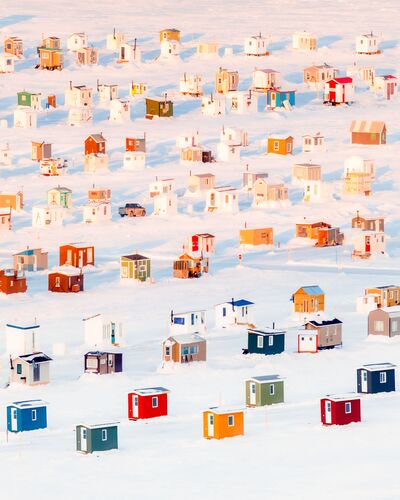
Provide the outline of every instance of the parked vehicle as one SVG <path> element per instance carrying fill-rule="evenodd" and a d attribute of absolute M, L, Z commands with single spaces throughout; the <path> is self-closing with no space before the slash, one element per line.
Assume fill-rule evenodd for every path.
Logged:
<path fill-rule="evenodd" d="M 146 215 L 146 211 L 144 207 L 143 208 L 140 204 L 134 203 L 126 203 L 124 207 L 119 207 L 118 212 L 121 217 L 127 216 L 130 217 L 142 217 Z"/>

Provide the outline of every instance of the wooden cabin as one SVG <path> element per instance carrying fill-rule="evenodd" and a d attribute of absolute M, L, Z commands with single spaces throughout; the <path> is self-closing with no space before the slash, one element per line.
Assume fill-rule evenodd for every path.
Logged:
<path fill-rule="evenodd" d="M 369 312 L 378 308 L 400 306 L 400 286 L 392 285 L 385 285 L 385 286 L 366 288 L 363 296 L 357 299 L 357 312 Z"/>
<path fill-rule="evenodd" d="M 217 328 L 229 328 L 235 326 L 253 326 L 253 318 L 252 311 L 254 303 L 245 299 L 236 299 L 232 298 L 231 301 L 215 305 L 215 323 Z"/>
<path fill-rule="evenodd" d="M 93 374 L 102 375 L 122 372 L 122 353 L 110 352 L 96 351 L 92 351 L 84 354 L 84 369 L 85 373 L 89 373 Z"/>
<path fill-rule="evenodd" d="M 85 155 L 92 154 L 104 154 L 106 151 L 106 140 L 101 133 L 99 134 L 92 134 L 87 137 L 84 142 L 84 149 Z"/>
<path fill-rule="evenodd" d="M 68 161 L 61 158 L 48 158 L 40 160 L 39 165 L 39 169 L 40 175 L 47 177 L 50 176 L 58 176 L 63 174 L 67 171 L 68 165 Z"/>
<path fill-rule="evenodd" d="M 13 117 L 13 124 L 14 128 L 37 128 L 37 112 L 33 110 L 26 108 L 18 108 L 14 110 Z"/>
<path fill-rule="evenodd" d="M 130 121 L 130 113 L 131 107 L 129 99 L 113 99 L 110 103 L 110 108 L 109 121 L 116 123 L 116 122 L 120 123 L 126 121 Z"/>
<path fill-rule="evenodd" d="M 209 258 L 198 257 L 194 257 L 186 253 L 185 254 L 180 255 L 178 259 L 173 262 L 173 277 L 182 279 L 199 278 L 203 273 L 208 273 L 209 269 Z"/>
<path fill-rule="evenodd" d="M 215 116 L 224 115 L 226 110 L 226 101 L 225 96 L 218 95 L 214 96 L 212 93 L 210 96 L 202 96 L 201 101 L 201 109 L 203 114 L 209 116 Z"/>
<path fill-rule="evenodd" d="M 76 438 L 76 451 L 86 454 L 118 449 L 118 423 L 104 423 L 106 424 L 89 425 L 83 424 L 77 425 L 75 430 Z"/>
<path fill-rule="evenodd" d="M 12 228 L 12 209 L 9 207 L 1 207 L 0 205 L 0 232 L 5 231 L 10 231 Z"/>
<path fill-rule="evenodd" d="M 195 74 L 187 74 L 186 71 L 180 79 L 179 86 L 179 90 L 182 95 L 187 95 L 195 97 L 200 97 L 203 93 L 202 89 L 203 81 L 202 76 Z"/>
<path fill-rule="evenodd" d="M 210 57 L 212 57 L 218 55 L 219 46 L 218 43 L 214 42 L 198 42 L 196 48 L 196 50 L 197 56 L 205 58 Z"/>
<path fill-rule="evenodd" d="M 350 130 L 351 136 L 351 144 L 374 145 L 379 145 L 386 144 L 386 135 L 387 131 L 385 122 L 381 121 L 353 120 L 351 124 Z"/>
<path fill-rule="evenodd" d="M 14 56 L 9 54 L 0 54 L 0 74 L 9 73 L 13 73 L 14 71 Z"/>
<path fill-rule="evenodd" d="M 125 43 L 125 34 L 121 32 L 116 32 L 115 27 L 112 34 L 108 34 L 106 38 L 106 46 L 108 50 L 117 51 L 118 51 L 120 46 Z"/>
<path fill-rule="evenodd" d="M 376 363 L 363 365 L 357 369 L 357 392 L 363 394 L 374 394 L 396 391 L 396 385 L 395 381 L 396 375 L 396 365 L 387 362 L 385 363 Z"/>
<path fill-rule="evenodd" d="M 293 49 L 300 50 L 306 50 L 310 51 L 317 50 L 317 40 L 316 36 L 308 32 L 305 31 L 301 32 L 295 32 L 292 37 L 292 43 Z"/>
<path fill-rule="evenodd" d="M 58 186 L 47 191 L 47 199 L 48 205 L 56 205 L 66 209 L 72 208 L 72 192 L 69 188 Z"/>
<path fill-rule="evenodd" d="M 341 104 L 351 104 L 354 100 L 354 96 L 355 88 L 353 80 L 351 77 L 336 77 L 336 78 L 329 80 L 325 82 L 324 91 L 324 104 L 330 104 L 334 106 Z"/>
<path fill-rule="evenodd" d="M 64 265 L 71 266 L 78 268 L 81 268 L 85 266 L 90 265 L 94 266 L 95 262 L 94 257 L 94 246 L 89 246 L 85 244 L 81 243 L 74 243 L 60 246 L 59 251 L 59 265 L 62 266 Z"/>
<path fill-rule="evenodd" d="M 267 181 L 269 174 L 265 172 L 263 173 L 259 173 L 249 172 L 248 169 L 248 165 L 245 172 L 243 172 L 243 179 L 242 184 L 244 189 L 248 192 L 252 192 L 254 188 L 255 182 L 259 179 L 264 179 Z"/>
<path fill-rule="evenodd" d="M 296 224 L 296 232 L 295 236 L 300 237 L 318 240 L 319 230 L 322 229 L 328 229 L 332 227 L 331 225 L 325 222 L 321 221 L 316 222 L 312 223 L 307 222 Z"/>
<path fill-rule="evenodd" d="M 198 233 L 193 235 L 189 238 L 189 242 L 188 247 L 191 252 L 199 252 L 207 254 L 215 252 L 215 236 L 209 233 Z"/>
<path fill-rule="evenodd" d="M 346 425 L 355 422 L 361 422 L 361 407 L 360 398 L 357 396 L 348 394 L 350 395 L 337 395 L 333 396 L 329 395 L 320 400 L 321 422 L 325 425 Z"/>
<path fill-rule="evenodd" d="M 291 136 L 276 135 L 272 135 L 268 137 L 267 153 L 279 154 L 282 155 L 293 154 L 293 137 Z"/>
<path fill-rule="evenodd" d="M 84 326 L 84 332 L 85 344 L 92 347 L 113 347 L 120 346 L 123 342 L 123 326 L 121 322 L 115 320 L 105 316 L 102 314 L 96 314 L 86 318 L 83 318 Z"/>
<path fill-rule="evenodd" d="M 258 228 L 256 229 L 241 229 L 239 236 L 239 244 L 242 246 L 246 246 L 273 245 L 274 241 L 273 236 L 273 228 Z"/>
<path fill-rule="evenodd" d="M 171 336 L 164 340 L 162 345 L 163 357 L 163 362 L 172 362 L 184 364 L 199 361 L 206 361 L 206 356 L 207 352 L 206 348 L 207 340 L 196 333 L 192 334 L 180 334 L 175 336 Z"/>
<path fill-rule="evenodd" d="M 298 334 L 298 353 L 311 352 L 318 352 L 318 350 L 331 349 L 342 345 L 342 322 L 336 318 L 329 320 L 314 320 L 305 323 L 304 328 L 305 329 Z"/>
<path fill-rule="evenodd" d="M 138 82 L 138 83 L 131 82 L 131 94 L 132 96 L 139 95 L 144 95 L 148 90 L 148 85 L 142 82 Z"/>
<path fill-rule="evenodd" d="M 99 96 L 99 100 L 103 103 L 108 102 L 114 99 L 118 98 L 118 92 L 119 88 L 117 84 L 100 84 L 98 80 L 97 85 L 97 89 Z"/>
<path fill-rule="evenodd" d="M 396 305 L 397 306 L 385 307 L 379 307 L 376 309 L 371 311 L 368 315 L 368 335 L 382 335 L 391 338 L 400 335 L 400 306 Z"/>
<path fill-rule="evenodd" d="M 237 189 L 230 186 L 219 186 L 221 187 L 216 187 L 209 190 L 206 195 L 206 211 L 208 212 L 227 213 L 236 214 L 239 210 Z"/>
<path fill-rule="evenodd" d="M 65 211 L 62 207 L 55 205 L 49 205 L 45 206 L 32 206 L 32 227 L 62 226 L 64 221 Z"/>
<path fill-rule="evenodd" d="M 384 217 L 366 217 L 360 216 L 357 210 L 357 216 L 351 219 L 351 225 L 352 228 L 360 229 L 365 231 L 369 231 L 384 232 Z"/>
<path fill-rule="evenodd" d="M 243 354 L 261 354 L 266 356 L 280 354 L 284 352 L 285 348 L 285 341 L 286 331 L 280 329 L 276 329 L 273 325 L 272 329 L 268 327 L 262 329 L 256 328 L 249 328 L 247 332 L 247 348 L 243 349 Z"/>
<path fill-rule="evenodd" d="M 205 173 L 203 174 L 193 174 L 189 176 L 188 183 L 188 192 L 195 194 L 207 191 L 215 186 L 215 175 L 210 173 Z"/>
<path fill-rule="evenodd" d="M 255 376 L 245 381 L 246 395 L 246 407 L 257 407 L 278 404 L 284 402 L 284 379 L 278 375 L 262 375 L 260 376 Z"/>
<path fill-rule="evenodd" d="M 23 191 L 11 192 L 0 191 L 0 208 L 10 208 L 16 211 L 21 211 L 24 206 L 24 202 Z"/>
<path fill-rule="evenodd" d="M 76 52 L 76 63 L 80 65 L 97 65 L 99 61 L 99 49 L 92 47 L 86 47 L 84 48 L 78 49 Z"/>
<path fill-rule="evenodd" d="M 52 147 L 51 143 L 39 142 L 32 141 L 32 152 L 31 156 L 32 160 L 36 161 L 40 161 L 44 159 L 50 159 L 52 156 Z"/>
<path fill-rule="evenodd" d="M 39 399 L 37 400 L 30 400 L 14 402 L 7 406 L 7 431 L 15 433 L 47 428 L 47 404 Z"/>
<path fill-rule="evenodd" d="M 220 439 L 244 435 L 244 411 L 241 409 L 236 409 L 221 407 L 213 407 L 203 412 L 203 436 L 207 439 Z"/>
<path fill-rule="evenodd" d="M 27 271 L 34 272 L 48 269 L 48 252 L 44 252 L 41 248 L 36 248 L 32 249 L 28 248 L 24 250 L 13 255 L 13 266 L 15 270 L 22 271 Z"/>
<path fill-rule="evenodd" d="M 168 395 L 170 391 L 162 387 L 153 387 L 149 388 L 136 389 L 132 392 L 128 394 L 128 419 L 131 420 L 147 419 L 160 417 L 168 415 Z"/>
<path fill-rule="evenodd" d="M 216 74 L 215 79 L 215 89 L 217 93 L 222 94 L 226 94 L 229 92 L 237 90 L 239 81 L 239 73 L 236 71 L 231 71 L 220 67 Z"/>
<path fill-rule="evenodd" d="M 165 97 L 161 98 L 154 97 L 145 99 L 146 109 L 146 118 L 151 119 L 155 117 L 173 117 L 173 102 L 167 99 L 166 94 Z"/>
<path fill-rule="evenodd" d="M 304 69 L 303 72 L 303 81 L 312 87 L 321 87 L 328 81 L 334 79 L 338 76 L 338 70 L 329 65 L 325 63 L 321 65 L 313 65 Z"/>
<path fill-rule="evenodd" d="M 267 105 L 269 109 L 283 108 L 287 110 L 291 110 L 291 107 L 295 105 L 295 90 L 286 90 L 271 88 L 266 91 Z"/>
<path fill-rule="evenodd" d="M 70 51 L 75 52 L 79 50 L 80 49 L 89 47 L 88 46 L 88 39 L 87 35 L 83 32 L 76 32 L 78 33 L 73 33 L 68 37 L 67 42 L 67 49 Z"/>
<path fill-rule="evenodd" d="M 42 40 L 42 45 L 38 47 L 38 51 L 40 60 L 39 64 L 37 67 L 41 69 L 52 70 L 62 70 L 64 63 L 63 55 L 61 47 L 61 40 L 56 37 L 48 37 Z"/>
<path fill-rule="evenodd" d="M 8 143 L 6 144 L 1 144 L 0 142 L 0 166 L 4 166 L 9 167 L 12 165 L 12 154 L 11 149 Z"/>
<path fill-rule="evenodd" d="M 397 88 L 398 84 L 397 79 L 395 76 L 389 74 L 387 75 L 383 75 L 374 77 L 373 81 L 373 85 L 372 87 L 375 92 L 384 96 L 387 100 L 391 100 L 395 96 L 397 92 Z"/>
<path fill-rule="evenodd" d="M 374 35 L 372 31 L 370 33 L 357 36 L 356 39 L 356 53 L 359 54 L 371 55 L 380 54 L 381 52 L 379 48 L 379 40 L 378 36 Z"/>
<path fill-rule="evenodd" d="M 21 293 L 25 293 L 27 289 L 26 279 L 24 271 L 20 270 L 12 269 L 2 269 L 0 272 L 0 293 L 8 294 Z"/>
<path fill-rule="evenodd" d="M 257 35 L 245 38 L 244 43 L 244 53 L 248 56 L 265 56 L 269 55 L 267 48 L 269 40 L 268 38 L 264 37 L 260 33 Z"/>
<path fill-rule="evenodd" d="M 86 224 L 99 224 L 106 223 L 111 221 L 111 206 L 110 202 L 105 202 L 101 201 L 99 202 L 93 201 L 89 201 L 87 204 L 83 205 L 83 222 Z"/>
<path fill-rule="evenodd" d="M 314 180 L 316 181 L 321 180 L 321 165 L 311 163 L 299 163 L 293 164 L 292 171 L 292 179 L 296 181 L 307 181 Z"/>
<path fill-rule="evenodd" d="M 320 312 L 325 310 L 325 295 L 321 288 L 315 284 L 311 286 L 305 286 L 300 288 L 292 295 L 291 300 L 293 303 L 294 313 L 315 313 Z"/>
<path fill-rule="evenodd" d="M 304 153 L 313 153 L 324 152 L 326 151 L 325 138 L 319 132 L 311 135 L 309 134 L 302 136 L 302 149 Z"/>
<path fill-rule="evenodd" d="M 281 72 L 271 69 L 257 69 L 256 67 L 252 74 L 252 89 L 257 92 L 265 92 L 270 89 L 274 88 L 276 89 L 280 88 L 281 82 Z"/>
<path fill-rule="evenodd" d="M 84 173 L 92 173 L 104 171 L 108 171 L 109 165 L 109 155 L 102 153 L 93 153 L 85 155 L 84 161 Z"/>
<path fill-rule="evenodd" d="M 234 91 L 230 92 L 227 96 L 227 101 L 229 104 L 229 111 L 232 113 L 241 115 L 244 114 L 248 114 L 257 113 L 258 109 L 258 95 L 251 89 L 245 91 Z"/>
<path fill-rule="evenodd" d="M 73 108 L 69 109 L 67 122 L 69 126 L 79 126 L 86 123 L 91 123 L 93 119 L 93 109 L 88 107 L 81 107 L 79 108 Z"/>
<path fill-rule="evenodd" d="M 80 292 L 84 290 L 84 276 L 81 270 L 77 268 L 70 266 L 65 265 L 53 271 L 48 274 L 48 289 L 50 292 L 61 293 L 75 293 Z"/>
<path fill-rule="evenodd" d="M 41 93 L 35 93 L 24 91 L 20 91 L 22 92 L 17 92 L 17 102 L 18 106 L 23 107 L 29 108 L 33 110 L 40 111 L 42 110 L 41 99 Z"/>
<path fill-rule="evenodd" d="M 40 325 L 38 325 L 36 321 L 30 322 L 19 321 L 18 323 L 10 323 L 6 324 L 5 334 L 6 346 L 5 350 L 8 358 L 12 359 L 18 356 L 34 353 L 38 351 L 38 338 L 40 335 Z"/>
<path fill-rule="evenodd" d="M 160 42 L 165 41 L 169 41 L 173 40 L 179 42 L 180 42 L 180 30 L 178 30 L 174 28 L 169 28 L 160 31 L 159 36 Z"/>
<path fill-rule="evenodd" d="M 372 182 L 371 175 L 367 173 L 359 172 L 348 172 L 345 176 L 343 180 L 344 184 L 344 193 L 350 195 L 367 196 L 367 197 L 372 195 Z"/>
<path fill-rule="evenodd" d="M 126 137 L 125 142 L 125 151 L 128 152 L 146 152 L 146 135 L 144 132 L 143 137 Z"/>
<path fill-rule="evenodd" d="M 268 178 L 260 177 L 254 183 L 252 191 L 253 195 L 253 204 L 256 206 L 260 206 L 268 204 L 270 202 L 279 202 L 288 200 L 288 188 L 283 184 L 271 184 L 268 182 Z"/>
<path fill-rule="evenodd" d="M 144 256 L 139 254 L 131 254 L 129 255 L 121 256 L 120 261 L 120 275 L 121 279 L 126 279 L 139 281 L 144 282 L 148 280 L 151 276 L 151 263 L 150 258 Z"/>
<path fill-rule="evenodd" d="M 70 80 L 70 85 L 65 91 L 65 105 L 72 107 L 92 107 L 93 103 L 93 89 L 84 85 L 73 86 Z"/>
<path fill-rule="evenodd" d="M 42 352 L 38 352 L 22 355 L 10 360 L 10 383 L 19 383 L 30 386 L 33 386 L 50 383 L 50 364 L 51 358 Z"/>
<path fill-rule="evenodd" d="M 348 174 L 355 173 L 359 173 L 368 175 L 370 177 L 371 181 L 375 179 L 375 160 L 364 159 L 359 156 L 352 156 L 347 158 L 344 162 L 344 174 L 345 178 Z"/>
<path fill-rule="evenodd" d="M 171 310 L 170 317 L 170 323 L 169 327 L 171 334 L 175 335 L 182 334 L 199 334 L 204 335 L 206 332 L 205 310 L 192 311 L 182 312 L 175 312 Z"/>
<path fill-rule="evenodd" d="M 180 153 L 180 159 L 182 163 L 188 162 L 195 163 L 208 163 L 215 161 L 211 150 L 202 146 L 189 146 L 184 148 L 181 148 Z"/>
<path fill-rule="evenodd" d="M 88 199 L 89 201 L 98 202 L 103 202 L 107 203 L 110 202 L 111 198 L 111 189 L 101 188 L 95 188 L 93 185 L 93 188 L 89 189 L 88 192 Z"/>
<path fill-rule="evenodd" d="M 23 42 L 21 38 L 13 36 L 6 38 L 4 42 L 4 51 L 5 53 L 13 55 L 19 59 L 23 57 Z"/>
<path fill-rule="evenodd" d="M 119 56 L 116 62 L 119 64 L 134 62 L 141 62 L 141 50 L 137 43 L 136 37 L 133 44 L 124 43 L 120 44 L 119 49 Z"/>
<path fill-rule="evenodd" d="M 354 250 L 353 248 L 352 257 L 358 259 L 369 259 L 373 255 L 381 255 L 385 254 L 385 235 L 383 232 L 367 231 L 357 231 L 353 238 Z"/>

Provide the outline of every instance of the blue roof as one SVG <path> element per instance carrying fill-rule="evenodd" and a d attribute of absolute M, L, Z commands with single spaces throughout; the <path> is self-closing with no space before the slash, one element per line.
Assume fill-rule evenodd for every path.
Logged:
<path fill-rule="evenodd" d="M 243 307 L 249 305 L 253 305 L 254 303 L 250 301 L 243 299 L 242 299 L 234 301 L 228 303 L 231 304 L 236 307 Z"/>
<path fill-rule="evenodd" d="M 36 324 L 35 325 L 29 326 L 27 325 L 23 326 L 10 324 L 6 324 L 7 327 L 9 327 L 22 330 L 29 330 L 34 328 L 38 328 L 41 326 Z"/>
<path fill-rule="evenodd" d="M 313 285 L 311 286 L 307 286 L 301 287 L 304 291 L 311 295 L 317 295 L 324 294 L 323 290 L 317 285 Z"/>

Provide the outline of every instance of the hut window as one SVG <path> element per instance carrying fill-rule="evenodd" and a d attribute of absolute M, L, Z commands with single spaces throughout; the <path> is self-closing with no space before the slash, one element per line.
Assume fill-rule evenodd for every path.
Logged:
<path fill-rule="evenodd" d="M 166 356 L 170 356 L 170 346 L 165 346 L 165 354 Z"/>
<path fill-rule="evenodd" d="M 264 339 L 263 336 L 259 335 L 257 338 L 257 347 L 259 348 L 263 348 L 264 343 Z"/>
<path fill-rule="evenodd" d="M 234 426 L 234 417 L 233 415 L 229 415 L 228 418 L 228 426 L 230 427 Z"/>
<path fill-rule="evenodd" d="M 279 149 L 279 143 L 278 141 L 274 141 L 273 146 L 274 151 L 278 151 Z"/>
<path fill-rule="evenodd" d="M 271 346 L 273 345 L 273 337 L 271 334 L 268 338 L 268 345 Z"/>
<path fill-rule="evenodd" d="M 189 353 L 189 348 L 188 346 L 184 346 L 183 348 L 182 346 L 182 355 L 188 355 Z"/>
<path fill-rule="evenodd" d="M 107 441 L 107 429 L 102 429 L 102 441 Z"/>
<path fill-rule="evenodd" d="M 223 307 L 222 310 L 222 316 L 225 317 L 226 317 L 226 307 Z"/>
<path fill-rule="evenodd" d="M 386 374 L 386 372 L 380 372 L 379 376 L 380 380 L 381 385 L 382 384 L 386 383 L 387 379 Z"/>
<path fill-rule="evenodd" d="M 21 375 L 22 373 L 22 366 L 21 364 L 17 364 L 17 374 Z"/>
<path fill-rule="evenodd" d="M 269 387 L 269 393 L 272 397 L 275 393 L 275 388 L 274 384 L 270 384 Z"/>
<path fill-rule="evenodd" d="M 152 397 L 152 408 L 157 408 L 158 406 L 158 397 Z"/>
<path fill-rule="evenodd" d="M 35 409 L 33 409 L 31 415 L 31 417 L 32 421 L 36 421 L 37 419 L 37 410 Z"/>
<path fill-rule="evenodd" d="M 392 320 L 392 330 L 393 332 L 397 332 L 398 330 L 398 320 Z"/>
<path fill-rule="evenodd" d="M 91 369 L 97 369 L 97 365 L 98 363 L 97 358 L 92 357 L 88 357 L 86 361 L 86 368 Z"/>
<path fill-rule="evenodd" d="M 382 321 L 374 321 L 374 327 L 375 331 L 382 332 L 384 331 L 384 322 Z"/>
<path fill-rule="evenodd" d="M 194 345 L 190 347 L 190 354 L 198 354 L 199 349 L 198 346 L 199 345 Z"/>
<path fill-rule="evenodd" d="M 351 402 L 346 402 L 345 405 L 345 413 L 347 414 L 351 413 Z"/>

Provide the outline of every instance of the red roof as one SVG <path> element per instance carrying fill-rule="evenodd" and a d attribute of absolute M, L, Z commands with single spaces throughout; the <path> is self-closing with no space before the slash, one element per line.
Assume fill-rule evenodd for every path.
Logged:
<path fill-rule="evenodd" d="M 336 78 L 329 81 L 334 81 L 341 84 L 348 83 L 352 83 L 353 79 L 350 77 L 340 77 Z"/>

